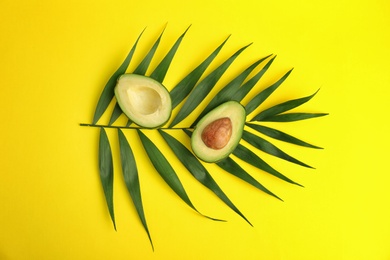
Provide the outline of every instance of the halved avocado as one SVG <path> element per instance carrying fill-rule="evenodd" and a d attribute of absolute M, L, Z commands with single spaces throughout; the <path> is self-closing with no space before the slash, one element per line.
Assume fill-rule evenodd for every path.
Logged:
<path fill-rule="evenodd" d="M 119 77 L 114 90 L 117 101 L 122 111 L 126 114 L 128 118 L 138 125 L 147 128 L 156 128 L 166 123 L 171 116 L 172 108 L 170 95 L 167 89 L 159 82 L 149 77 L 135 74 L 124 74 Z"/>
<path fill-rule="evenodd" d="M 217 162 L 229 156 L 237 146 L 241 139 L 246 117 L 246 112 L 244 107 L 237 101 L 229 101 L 220 105 L 205 115 L 197 124 L 191 137 L 191 146 L 193 151 L 198 158 L 206 162 Z"/>

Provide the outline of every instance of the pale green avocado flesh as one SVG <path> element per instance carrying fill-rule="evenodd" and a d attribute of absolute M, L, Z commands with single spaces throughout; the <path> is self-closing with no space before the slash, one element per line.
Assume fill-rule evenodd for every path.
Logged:
<path fill-rule="evenodd" d="M 244 107 L 239 102 L 233 101 L 228 101 L 215 108 L 204 116 L 198 123 L 195 128 L 191 137 L 191 146 L 194 153 L 198 158 L 206 162 L 217 162 L 229 156 L 237 146 L 241 139 L 246 117 L 246 112 Z"/>
<path fill-rule="evenodd" d="M 169 119 L 171 115 L 172 109 L 170 94 L 164 86 L 159 82 L 149 77 L 135 74 L 124 74 L 119 77 L 114 90 L 117 101 L 124 114 L 132 121 L 141 127 L 150 128 L 155 128 L 164 125 Z"/>

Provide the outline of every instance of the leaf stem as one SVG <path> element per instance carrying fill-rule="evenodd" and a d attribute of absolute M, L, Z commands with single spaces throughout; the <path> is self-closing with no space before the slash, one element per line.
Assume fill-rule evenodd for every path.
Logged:
<path fill-rule="evenodd" d="M 100 127 L 106 128 L 123 129 L 148 129 L 146 128 L 139 127 L 123 126 L 119 126 L 107 125 L 95 124 L 81 123 L 78 125 L 87 127 L 91 127 L 102 128 Z M 181 128 L 177 127 L 171 128 L 173 127 L 167 127 L 165 128 L 163 127 L 158 129 L 167 130 L 191 130 L 194 128 L 192 127 L 183 127 Z M 149 129 L 152 130 L 152 129 L 153 128 Z"/>

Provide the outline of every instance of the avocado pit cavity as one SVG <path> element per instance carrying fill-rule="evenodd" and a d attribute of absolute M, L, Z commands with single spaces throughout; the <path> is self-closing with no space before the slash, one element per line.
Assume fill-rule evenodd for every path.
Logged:
<path fill-rule="evenodd" d="M 201 135 L 202 140 L 206 146 L 212 149 L 219 150 L 226 146 L 230 139 L 232 134 L 232 123 L 230 119 L 231 118 L 225 117 L 216 120 L 207 125 L 204 129 Z"/>
<path fill-rule="evenodd" d="M 127 92 L 128 97 L 130 101 L 134 108 L 134 110 L 143 115 L 147 115 L 155 113 L 162 105 L 161 98 L 158 92 L 152 88 L 145 86 L 136 86 L 138 87 L 129 88 Z"/>
<path fill-rule="evenodd" d="M 119 77 L 116 85 L 114 89 L 116 99 L 119 106 L 126 116 L 133 122 L 144 128 L 156 128 L 162 126 L 168 121 L 171 115 L 172 109 L 170 94 L 166 88 L 159 82 L 149 77 L 135 74 L 124 74 Z"/>

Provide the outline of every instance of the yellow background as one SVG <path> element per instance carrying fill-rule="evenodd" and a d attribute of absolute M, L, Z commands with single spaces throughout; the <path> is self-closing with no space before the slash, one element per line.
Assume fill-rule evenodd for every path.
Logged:
<path fill-rule="evenodd" d="M 333 259 L 390 259 L 390 173 L 388 165 L 389 136 L 390 38 L 390 3 L 384 0 L 341 1 L 337 0 L 322 1 L 204 0 L 95 1 L 1 0 L 0 5 L 0 177 L 0 259 Z M 313 170 L 289 164 L 265 155 L 268 161 L 285 174 L 306 187 L 301 188 L 279 181 L 256 171 L 253 175 L 286 201 L 280 202 L 212 167 L 210 171 L 232 200 L 255 226 L 250 226 L 189 176 L 179 164 L 175 166 L 195 205 L 204 213 L 229 220 L 225 223 L 214 222 L 198 216 L 173 194 L 149 164 L 141 149 L 136 150 L 142 170 L 140 178 L 146 215 L 155 248 L 154 253 L 129 198 L 118 169 L 115 173 L 114 199 L 118 232 L 114 231 L 106 208 L 97 168 L 98 129 L 80 127 L 78 123 L 90 123 L 97 100 L 107 79 L 119 65 L 142 29 L 147 27 L 134 59 L 138 61 L 163 28 L 167 25 L 157 57 L 161 58 L 175 40 L 191 24 L 190 28 L 166 78 L 166 84 L 169 89 L 196 65 L 228 35 L 232 35 L 213 66 L 242 46 L 254 42 L 236 61 L 222 83 L 252 61 L 271 53 L 278 55 L 263 82 L 270 83 L 291 68 L 295 68 L 289 78 L 268 102 L 267 106 L 289 99 L 309 95 L 321 88 L 316 97 L 299 109 L 305 112 L 328 112 L 330 116 L 288 124 L 271 125 L 326 149 L 314 150 L 279 144 L 285 151 L 317 168 Z M 115 141 L 115 132 L 109 131 L 110 138 Z M 119 155 L 114 144 L 114 157 Z"/>

